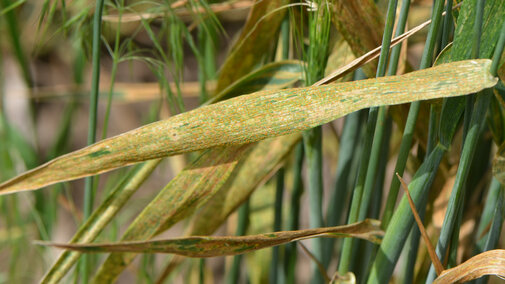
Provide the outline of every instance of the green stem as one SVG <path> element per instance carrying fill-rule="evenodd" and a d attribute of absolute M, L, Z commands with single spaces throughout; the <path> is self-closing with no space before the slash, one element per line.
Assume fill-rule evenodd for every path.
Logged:
<path fill-rule="evenodd" d="M 284 172 L 284 168 L 281 168 L 277 173 L 276 193 L 275 197 L 274 212 L 274 219 L 273 232 L 282 231 L 282 209 L 284 186 L 284 179 L 285 175 Z M 274 284 L 278 283 L 279 277 L 279 262 L 280 264 L 279 251 L 280 247 L 276 246 L 272 248 L 272 258 L 270 268 L 270 283 Z"/>
<path fill-rule="evenodd" d="M 468 176 L 471 161 L 472 161 L 478 139 L 479 132 L 484 122 L 485 115 L 487 111 L 491 97 L 491 91 L 485 90 L 482 94 L 478 95 L 476 102 L 476 106 L 473 112 L 467 136 L 464 142 L 462 153 L 455 181 L 441 231 L 436 248 L 437 255 L 441 260 L 445 254 L 448 247 L 449 238 L 454 228 L 454 224 L 456 220 L 455 215 L 459 210 L 462 205 L 462 200 L 464 196 L 464 185 Z M 496 76 L 499 63 L 505 44 L 505 23 L 504 21 L 498 43 L 496 46 L 490 71 L 492 75 Z M 427 282 L 432 281 L 437 277 L 433 266 L 431 266 L 428 276 Z"/>
<path fill-rule="evenodd" d="M 479 0 L 477 1 L 476 2 L 476 16 L 474 24 L 474 31 L 472 45 L 472 53 L 471 57 L 476 59 L 479 58 L 480 45 L 482 32 L 483 17 L 484 13 L 485 0 Z"/>
<path fill-rule="evenodd" d="M 464 212 L 463 213 L 463 209 L 465 202 L 464 203 L 465 196 L 463 196 L 461 201 L 461 205 L 458 212 L 456 212 L 455 219 L 454 229 L 451 234 L 450 239 L 449 246 L 449 250 L 447 264 L 445 268 L 448 269 L 453 267 L 456 266 L 457 258 L 457 252 L 459 245 L 459 228 L 460 228 Z"/>
<path fill-rule="evenodd" d="M 492 64 L 490 69 L 490 73 L 494 76 L 496 77 L 497 76 L 497 72 L 500 62 L 501 56 L 504 50 L 505 44 L 505 22 L 503 22 L 502 27 L 500 32 L 500 36 L 493 55 L 492 60 Z"/>
<path fill-rule="evenodd" d="M 404 172 L 412 143 L 416 123 L 420 107 L 420 102 L 418 101 L 412 103 L 408 114 L 397 160 L 394 172 L 402 176 Z M 436 35 L 440 26 L 444 1 L 442 0 L 436 0 L 432 17 L 432 23 L 431 23 L 421 61 L 420 69 L 428 68 L 431 65 L 434 48 L 436 41 Z M 393 215 L 394 209 L 396 202 L 400 185 L 399 181 L 394 174 L 391 181 L 389 193 L 382 219 L 382 226 L 385 230 L 387 228 Z"/>
<path fill-rule="evenodd" d="M 386 168 L 388 161 L 390 140 L 392 129 L 392 120 L 390 116 L 388 116 L 385 123 L 383 139 L 381 145 L 377 177 L 374 186 L 371 196 L 372 203 L 369 210 L 368 218 L 378 219 L 379 217 L 382 203 L 383 187 L 385 178 Z M 374 259 L 377 253 L 378 245 L 368 242 L 360 241 L 363 253 L 362 252 L 363 258 L 360 260 L 361 266 L 356 268 L 359 269 L 358 283 L 362 283 L 366 280 L 371 269 L 372 260 Z"/>
<path fill-rule="evenodd" d="M 200 84 L 200 95 L 199 99 L 201 104 L 205 103 L 209 98 L 209 91 L 207 88 L 207 81 L 215 79 L 216 69 L 216 40 L 213 38 L 217 37 L 216 32 L 210 20 L 200 19 L 203 22 L 199 25 L 198 32 L 199 46 L 198 44 L 199 53 L 203 55 L 202 59 L 198 60 L 199 66 L 198 73 L 198 77 Z"/>
<path fill-rule="evenodd" d="M 417 260 L 418 249 L 419 247 L 420 233 L 417 228 L 413 227 L 410 232 L 407 250 L 407 264 L 403 282 L 406 283 L 413 283 L 414 277 L 414 271 L 410 268 L 414 266 Z M 435 105 L 430 105 L 430 113 L 428 125 L 428 137 L 426 151 L 427 155 L 432 152 L 437 142 L 438 118 L 438 110 Z M 448 1 L 445 10 L 446 14 L 444 18 L 442 33 L 440 41 L 441 51 L 448 43 L 449 35 L 452 31 L 453 27 L 452 18 L 452 1 Z M 418 208 L 421 220 L 424 220 L 424 216 L 426 209 L 427 200 L 424 198 L 419 208 Z M 399 182 L 396 178 L 396 191 L 395 196 L 390 195 L 391 199 L 387 202 L 396 202 L 396 196 L 398 189 Z M 387 203 L 391 206 L 395 205 L 391 203 Z"/>
<path fill-rule="evenodd" d="M 479 223 L 476 234 L 476 249 L 475 254 L 479 253 L 484 252 L 485 242 L 486 244 L 486 238 L 482 236 L 486 228 L 492 221 L 494 217 L 494 211 L 497 205 L 502 187 L 496 178 L 493 178 L 489 187 L 488 194 L 486 198 L 485 204 Z"/>
<path fill-rule="evenodd" d="M 334 190 L 332 191 L 326 216 L 327 220 L 327 226 L 337 226 L 341 220 L 345 210 L 344 206 L 346 202 L 349 192 L 348 188 L 350 176 L 351 166 L 356 153 L 359 135 L 360 133 L 360 116 L 361 112 L 355 112 L 350 114 L 346 117 L 340 141 L 336 175 L 336 181 Z M 324 250 L 323 259 L 323 263 L 326 267 L 330 263 L 335 241 L 334 239 L 328 239 Z"/>
<path fill-rule="evenodd" d="M 298 230 L 299 226 L 300 205 L 300 201 L 303 191 L 302 172 L 304 152 L 303 143 L 298 143 L 295 149 L 295 161 L 293 171 L 293 189 L 291 195 L 291 202 L 290 200 L 291 207 L 288 222 L 288 230 Z M 285 258 L 286 283 L 291 284 L 295 284 L 296 274 L 297 246 L 295 242 L 286 245 Z"/>
<path fill-rule="evenodd" d="M 308 170 L 309 200 L 309 223 L 311 228 L 315 228 L 324 227 L 322 212 L 322 195 L 323 191 L 322 176 L 322 127 L 319 126 L 311 130 L 307 131 L 303 134 L 303 139 Z M 321 239 L 314 239 L 312 242 L 312 252 L 318 260 L 322 259 L 323 248 Z M 322 283 L 323 280 L 318 269 L 314 267 L 314 276 L 313 281 L 316 283 Z"/>
<path fill-rule="evenodd" d="M 437 137 L 438 123 L 439 111 L 435 105 L 430 105 L 430 111 L 428 125 L 428 136 L 426 149 L 426 153 L 431 153 L 431 152 L 434 148 L 437 142 Z"/>
<path fill-rule="evenodd" d="M 408 284 L 415 283 L 414 278 L 414 269 L 411 269 L 416 266 L 419 245 L 420 237 L 419 229 L 417 227 L 413 226 L 410 231 L 410 232 L 406 249 L 407 260 L 405 268 L 405 272 L 403 282 L 404 284 Z M 426 205 L 424 201 L 418 209 L 421 220 L 424 220 L 425 210 Z"/>
<path fill-rule="evenodd" d="M 198 78 L 200 86 L 200 90 L 199 101 L 200 105 L 208 100 L 208 93 L 206 85 L 208 78 L 206 70 L 205 65 L 207 61 L 205 60 L 199 63 L 198 74 Z M 203 27 L 203 23 L 198 26 L 198 36 L 200 52 L 205 54 L 207 50 L 207 46 L 210 41 L 206 32 L 206 31 Z"/>
<path fill-rule="evenodd" d="M 205 282 L 205 258 L 200 258 L 199 263 L 199 284 L 204 284 Z"/>
<path fill-rule="evenodd" d="M 479 58 L 480 42 L 481 41 L 482 27 L 485 0 L 476 1 L 476 15 L 474 25 L 474 29 L 472 45 L 472 53 L 471 58 L 475 58 L 475 59 Z M 464 116 L 463 133 L 463 142 L 465 140 L 470 124 L 474 101 L 474 95 L 470 95 L 466 97 L 466 103 Z"/>
<path fill-rule="evenodd" d="M 504 196 L 504 192 L 502 188 L 500 188 L 499 193 L 495 207 L 493 220 L 488 235 L 487 233 L 487 238 L 483 252 L 484 251 L 488 251 L 496 248 L 500 239 L 500 234 L 502 230 L 503 223 L 505 216 Z M 488 276 L 477 279 L 476 284 L 482 284 L 487 283 Z"/>
<path fill-rule="evenodd" d="M 379 283 L 388 283 L 392 274 L 403 247 L 405 241 L 410 230 L 404 228 L 411 228 L 414 222 L 407 200 L 403 198 L 391 219 L 389 227 L 386 231 L 374 261 L 370 275 L 367 281 L 368 284 Z M 446 147 L 439 143 L 425 161 L 420 167 L 414 176 L 409 186 L 409 191 L 415 203 L 417 209 L 423 203 L 423 199 L 427 198 L 427 194 L 433 182 L 441 160 L 447 149 Z"/>
<path fill-rule="evenodd" d="M 322 208 L 323 181 L 322 166 L 322 127 L 318 126 L 303 133 L 303 138 L 308 174 L 309 216 L 309 223 L 311 228 L 324 227 Z M 306 84 L 310 86 L 323 77 L 325 68 L 327 63 L 331 20 L 329 8 L 323 1 L 316 1 L 316 5 L 320 8 L 315 11 L 309 13 L 309 39 L 311 43 L 308 47 L 307 61 Z M 312 239 L 312 253 L 318 261 L 322 261 L 323 251 L 323 240 L 319 239 Z M 312 283 L 324 283 L 324 280 L 316 264 L 312 264 Z"/>
<path fill-rule="evenodd" d="M 241 206 L 238 211 L 238 224 L 237 228 L 236 235 L 239 236 L 245 235 L 249 222 L 249 200 L 246 200 Z M 226 282 L 228 284 L 233 284 L 239 282 L 240 270 L 240 266 L 243 254 L 234 256 L 232 265 L 230 271 L 227 275 Z"/>
<path fill-rule="evenodd" d="M 436 248 L 437 255 L 442 261 L 447 250 L 454 225 L 457 220 L 457 214 L 463 205 L 462 202 L 464 195 L 465 184 L 478 140 L 478 136 L 485 120 L 484 120 L 489 104 L 491 96 L 490 92 L 484 91 L 485 92 L 477 96 L 476 106 L 473 112 L 468 133 L 465 140 L 455 181 L 445 216 L 442 228 Z M 436 278 L 436 274 L 432 265 L 428 274 L 427 283 L 431 283 Z"/>
<path fill-rule="evenodd" d="M 100 66 L 100 54 L 101 32 L 101 21 L 104 3 L 104 0 L 96 0 L 96 8 L 93 21 L 92 53 L 92 75 L 91 88 L 89 112 L 88 133 L 87 144 L 89 145 L 93 144 L 96 140 L 97 109 L 99 90 Z M 93 184 L 94 186 L 94 177 L 87 177 L 85 180 L 84 203 L 83 208 L 84 221 L 91 215 L 94 196 Z M 88 255 L 83 254 L 80 270 L 80 276 L 83 283 L 87 283 L 89 274 L 89 262 Z"/>
<path fill-rule="evenodd" d="M 282 59 L 287 60 L 289 57 L 289 51 L 290 47 L 289 42 L 290 33 L 289 35 L 290 28 L 289 21 L 289 17 L 287 14 L 286 16 L 282 23 L 281 24 L 281 28 L 280 35 L 281 33 L 282 51 Z"/>
<path fill-rule="evenodd" d="M 441 47 L 444 48 L 448 45 L 450 35 L 453 31 L 454 26 L 453 21 L 452 13 L 453 5 L 453 1 L 447 1 L 445 12 L 446 13 L 444 19 L 442 36 L 441 41 Z"/>
<path fill-rule="evenodd" d="M 384 131 L 386 109 L 383 105 L 382 107 L 374 107 L 370 109 L 367 124 L 367 134 L 365 138 L 364 147 L 361 159 L 361 165 L 358 173 L 358 177 L 353 196 L 348 220 L 348 224 L 354 223 L 365 218 L 376 174 L 381 145 L 382 138 Z M 387 63 L 395 19 L 397 4 L 397 0 L 390 0 L 388 6 L 387 18 L 382 41 L 382 46 L 378 64 L 377 77 L 383 77 L 386 73 Z M 349 271 L 354 238 L 346 238 L 343 242 L 343 247 L 339 265 L 339 273 L 344 274 Z"/>
<path fill-rule="evenodd" d="M 112 58 L 113 62 L 112 61 L 111 76 L 111 80 L 107 99 L 107 103 L 106 112 L 104 118 L 103 128 L 102 133 L 102 139 L 105 139 L 107 135 L 108 125 L 111 109 L 112 99 L 114 91 L 114 88 L 117 70 L 118 65 L 120 56 L 119 51 L 120 44 L 121 26 L 121 21 L 123 9 L 123 5 L 124 5 L 123 1 L 119 4 L 118 11 L 118 23 L 116 29 L 115 40 L 113 54 Z"/>

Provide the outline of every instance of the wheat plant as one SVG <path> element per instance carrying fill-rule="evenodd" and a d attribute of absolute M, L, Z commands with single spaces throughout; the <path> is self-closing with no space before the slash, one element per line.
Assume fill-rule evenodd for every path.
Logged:
<path fill-rule="evenodd" d="M 11 283 L 377 283 L 451 283 L 468 281 L 497 283 L 505 277 L 504 223 L 505 217 L 504 173 L 505 109 L 505 0 L 327 0 L 305 1 L 275 0 L 179 0 L 175 1 L 77 0 L 0 0 L 1 57 L 0 136 L 0 243 L 1 247 L 0 282 Z M 402 183 L 408 194 L 399 193 Z"/>

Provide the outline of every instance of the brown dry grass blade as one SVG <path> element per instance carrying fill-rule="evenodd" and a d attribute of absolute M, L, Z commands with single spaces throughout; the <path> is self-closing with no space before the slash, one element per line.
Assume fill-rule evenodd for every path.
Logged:
<path fill-rule="evenodd" d="M 505 185 L 505 143 L 503 143 L 499 148 L 496 153 L 494 158 L 493 159 L 492 168 L 493 176 L 503 185 Z"/>
<path fill-rule="evenodd" d="M 252 93 L 259 90 L 277 90 L 289 87 L 298 81 L 303 79 L 304 62 L 296 60 L 282 60 L 267 64 L 246 75 L 238 80 L 205 103 L 206 105 L 218 102 L 236 96 L 244 94 Z M 117 102 L 122 102 L 126 103 L 152 100 L 161 98 L 159 83 L 115 83 L 113 99 Z M 75 96 L 81 96 L 82 101 L 89 99 L 87 96 L 81 95 L 89 90 L 89 86 L 84 89 L 80 88 L 76 85 L 59 85 L 48 87 L 39 87 L 31 89 L 30 94 L 31 98 L 38 101 L 46 99 L 55 99 L 70 95 Z M 181 83 L 178 87 L 181 91 L 182 96 L 186 98 L 195 98 L 199 96 L 201 90 L 201 86 L 200 82 L 194 81 Z M 207 81 L 206 88 L 209 92 L 213 92 L 216 86 L 216 81 Z M 105 83 L 100 86 L 101 90 L 106 93 L 108 91 L 109 85 Z M 174 89 L 178 86 L 171 81 L 170 88 Z"/>
<path fill-rule="evenodd" d="M 465 282 L 482 277 L 486 275 L 496 275 L 501 277 L 505 277 L 505 250 L 501 249 L 489 251 L 476 255 L 463 263 L 453 268 L 443 271 L 441 275 L 437 277 L 433 283 L 436 284 L 448 283 Z"/>
<path fill-rule="evenodd" d="M 297 243 L 299 244 L 302 249 L 302 250 L 316 265 L 320 273 L 328 284 L 331 280 L 329 277 L 325 267 L 324 266 L 305 245 L 301 242 Z"/>
<path fill-rule="evenodd" d="M 444 269 L 443 265 L 437 256 L 434 248 L 431 242 L 424 226 L 415 206 L 415 204 L 412 199 L 409 192 L 407 184 L 397 172 L 396 175 L 400 181 L 406 195 L 413 214 L 416 222 L 423 238 L 423 239 L 427 246 L 429 255 L 435 268 L 437 275 L 440 275 Z"/>
<path fill-rule="evenodd" d="M 505 81 L 505 63 L 503 64 L 502 64 L 500 68 L 499 67 L 497 74 L 498 72 L 498 76 L 504 83 Z M 503 56 L 502 54 L 502 58 L 505 58 L 504 54 Z"/>
<path fill-rule="evenodd" d="M 489 73 L 491 61 L 486 59 L 478 59 L 451 63 L 402 75 L 319 86 L 271 91 L 262 91 L 242 96 L 180 114 L 163 121 L 159 121 L 105 140 L 55 159 L 39 167 L 29 171 L 0 185 L 0 194 L 36 189 L 55 183 L 98 174 L 120 167 L 147 160 L 215 147 L 245 144 L 273 137 L 296 133 L 324 124 L 354 111 L 375 106 L 399 104 L 436 98 L 458 96 L 476 92 L 494 86 L 498 80 Z"/>
<path fill-rule="evenodd" d="M 367 219 L 367 220 L 354 224 L 335 227 L 310 229 L 294 231 L 285 231 L 269 233 L 259 235 L 241 236 L 222 236 L 215 237 L 203 236 L 199 236 L 142 242 L 127 242 L 112 244 L 65 244 L 38 242 L 38 244 L 47 245 L 89 253 L 110 252 L 162 253 L 166 253 L 182 255 L 190 257 L 210 257 L 241 254 L 257 250 L 300 240 L 318 237 L 332 237 L 336 238 L 345 237 L 354 237 L 359 238 L 373 242 L 380 242 L 380 237 L 384 235 L 378 220 Z"/>
<path fill-rule="evenodd" d="M 139 83 L 128 83 L 120 82 L 114 84 L 114 91 L 113 98 L 115 102 L 122 102 L 127 103 L 149 101 L 161 98 L 159 83 L 149 83 L 145 82 Z M 89 92 L 89 85 L 84 89 L 74 85 L 68 84 L 70 85 L 56 85 L 45 87 L 39 87 L 31 89 L 29 94 L 31 98 L 37 101 L 66 98 L 70 96 L 74 96 L 83 100 L 88 100 L 90 97 L 83 95 L 87 92 Z M 181 95 L 186 98 L 194 98 L 198 97 L 201 90 L 201 82 L 193 81 L 191 82 L 183 82 L 178 86 L 181 90 Z M 100 85 L 100 92 L 108 93 L 109 88 L 108 83 L 104 83 Z M 215 81 L 207 81 L 206 88 L 212 91 L 215 87 Z M 169 87 L 175 88 L 176 84 L 171 82 Z"/>
<path fill-rule="evenodd" d="M 143 20 L 148 20 L 165 17 L 168 12 L 164 11 L 162 12 L 157 12 L 151 13 L 147 12 L 129 13 L 123 13 L 120 18 L 118 15 L 104 15 L 102 19 L 107 22 L 116 23 L 120 21 L 122 23 L 139 22 Z M 209 5 L 210 10 L 214 13 L 233 12 L 238 12 L 235 10 L 242 10 L 249 9 L 253 5 L 253 1 L 247 0 L 243 0 L 241 1 L 234 1 L 219 3 L 214 3 Z M 193 7 L 191 10 L 183 7 L 188 1 L 177 1 L 171 4 L 171 9 L 175 9 L 175 13 L 178 17 L 182 17 L 183 19 L 192 17 L 192 15 L 198 14 L 207 13 L 206 9 L 202 7 Z"/>

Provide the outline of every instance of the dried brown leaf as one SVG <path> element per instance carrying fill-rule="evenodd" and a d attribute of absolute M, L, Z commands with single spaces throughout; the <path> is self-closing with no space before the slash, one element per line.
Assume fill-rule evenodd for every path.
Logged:
<path fill-rule="evenodd" d="M 496 275 L 501 277 L 505 277 L 505 250 L 501 249 L 489 251 L 476 255 L 463 263 L 453 268 L 443 271 L 441 275 L 437 277 L 433 283 L 435 284 L 448 283 L 465 282 L 482 277 L 486 275 Z"/>
<path fill-rule="evenodd" d="M 133 242 L 125 242 L 113 244 L 64 244 L 39 242 L 39 244 L 46 245 L 89 253 L 110 252 L 160 253 L 166 253 L 182 255 L 190 257 L 210 257 L 241 254 L 265 248 L 279 245 L 295 241 L 319 237 L 331 237 L 335 238 L 348 237 L 355 237 L 374 242 L 380 242 L 380 238 L 383 234 L 378 220 L 367 219 L 361 222 L 349 225 L 334 227 L 309 229 L 294 231 L 286 231 L 246 236 L 197 236 L 164 240 Z"/>

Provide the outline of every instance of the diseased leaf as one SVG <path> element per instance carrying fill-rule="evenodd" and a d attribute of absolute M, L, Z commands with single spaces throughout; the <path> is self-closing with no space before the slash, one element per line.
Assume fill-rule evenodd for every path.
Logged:
<path fill-rule="evenodd" d="M 503 63 L 500 68 L 499 67 L 497 74 L 498 72 L 498 76 L 502 82 L 505 82 L 505 63 Z M 502 59 L 505 59 L 505 57 L 502 53 Z"/>
<path fill-rule="evenodd" d="M 232 198 L 232 205 L 238 197 L 241 204 L 248 196 L 260 181 L 277 166 L 301 137 L 300 133 L 262 141 L 246 154 L 242 158 L 235 167 L 234 172 L 229 174 L 229 178 L 221 172 L 208 170 L 207 174 L 197 179 L 193 176 L 189 176 L 187 172 L 181 172 L 174 180 L 185 180 L 185 187 L 180 187 L 184 183 L 172 182 L 160 192 L 154 201 L 150 203 L 128 228 L 121 240 L 127 241 L 136 240 L 148 240 L 167 229 L 177 221 L 193 212 L 192 210 L 204 205 L 206 206 L 200 209 L 197 216 L 202 216 L 201 212 L 208 212 L 209 204 L 213 210 L 217 199 L 219 203 L 219 207 L 223 210 L 233 210 L 237 207 L 228 206 L 221 201 L 226 197 Z M 136 254 L 128 253 L 112 253 L 100 268 L 94 279 L 94 283 L 112 282 L 134 258 Z M 198 200 L 193 198 L 191 203 L 177 201 L 182 191 L 196 192 L 201 195 L 200 191 L 207 192 L 208 203 L 203 199 Z M 207 226 L 218 222 L 218 227 L 228 215 L 224 216 L 220 211 L 215 211 L 216 214 L 207 215 L 200 221 L 207 221 Z M 229 147 L 222 149 L 210 149 L 208 153 L 214 152 L 214 156 L 221 151 L 236 152 L 236 147 Z M 237 184 L 245 192 L 226 190 L 232 188 Z M 181 206 L 191 208 L 184 208 L 180 210 Z M 192 195 L 186 193 L 186 197 Z M 263 176 L 256 173 L 263 173 Z"/>
<path fill-rule="evenodd" d="M 350 73 L 379 57 L 382 45 L 380 45 L 360 57 L 355 59 L 344 66 L 337 69 L 333 71 L 322 79 L 315 83 L 313 86 L 317 86 L 329 83 Z M 390 47 L 391 48 L 401 43 L 430 24 L 431 24 L 431 19 L 425 22 L 396 37 L 391 40 Z"/>
<path fill-rule="evenodd" d="M 257 145 L 253 152 L 242 161 L 240 167 L 235 175 L 220 189 L 218 193 L 207 202 L 193 217 L 186 234 L 187 236 L 210 235 L 214 233 L 239 206 L 243 204 L 260 184 L 267 181 L 277 170 L 280 163 L 289 152 L 298 142 L 302 138 L 299 134 L 291 137 L 281 137 L 274 140 L 273 144 L 268 144 L 269 140 L 263 141 Z M 163 274 L 167 275 L 181 263 L 184 258 L 177 256 L 171 259 Z"/>
<path fill-rule="evenodd" d="M 332 5 L 334 14 L 333 21 L 340 33 L 346 40 L 356 56 L 361 56 L 381 44 L 384 24 L 381 14 L 373 0 L 359 0 L 355 1 L 341 0 L 333 0 Z M 376 60 L 371 64 L 363 67 L 365 73 L 371 78 L 375 77 L 375 71 L 377 68 L 377 62 Z"/>
<path fill-rule="evenodd" d="M 139 215 L 130 226 L 123 236 L 123 240 L 132 240 L 149 238 L 155 235 L 189 215 L 202 204 L 220 188 L 230 175 L 240 159 L 250 149 L 251 144 L 215 149 L 210 149 L 196 159 L 192 164 L 170 181 Z"/>
<path fill-rule="evenodd" d="M 252 153 L 243 160 L 237 172 L 219 191 L 207 204 L 198 211 L 193 218 L 188 230 L 191 235 L 209 235 L 215 232 L 223 223 L 241 204 L 247 200 L 256 188 L 269 179 L 276 171 L 283 160 L 291 150 L 301 139 L 301 134 L 283 137 L 270 142 L 268 140 L 258 144 Z"/>
<path fill-rule="evenodd" d="M 221 237 L 203 236 L 197 236 L 164 240 L 160 240 L 143 242 L 126 242 L 114 244 L 73 244 L 39 243 L 42 244 L 89 253 L 108 252 L 162 253 L 168 253 L 181 255 L 191 257 L 210 257 L 241 254 L 265 248 L 300 240 L 318 237 L 355 237 L 378 243 L 383 233 L 378 220 L 367 219 L 367 220 L 354 224 L 335 227 L 310 229 L 294 231 L 288 231 L 269 233 L 259 235 L 241 236 L 225 236 Z"/>
<path fill-rule="evenodd" d="M 505 143 L 503 143 L 499 148 L 494 157 L 492 167 L 493 176 L 503 185 L 505 185 Z"/>
<path fill-rule="evenodd" d="M 133 175 L 125 179 L 126 183 L 120 183 L 110 196 L 100 205 L 80 228 L 71 240 L 72 243 L 84 243 L 93 241 L 103 230 L 106 225 L 112 220 L 117 213 L 150 175 L 161 161 L 161 159 L 149 161 L 133 170 Z M 78 260 L 81 254 L 78 252 L 66 251 L 59 256 L 57 260 L 43 278 L 41 283 L 58 283 Z"/>
<path fill-rule="evenodd" d="M 304 63 L 296 60 L 286 60 L 268 64 L 244 76 L 231 85 L 226 88 L 209 100 L 205 105 L 211 104 L 222 100 L 226 100 L 239 95 L 252 93 L 258 90 L 265 90 L 282 89 L 291 86 L 298 81 L 303 80 Z"/>
<path fill-rule="evenodd" d="M 501 277 L 505 277 L 505 250 L 498 249 L 496 250 L 487 251 L 473 257 L 461 264 L 453 268 L 445 270 L 435 279 L 434 284 L 465 282 L 482 277 L 486 275 L 497 275 Z"/>
<path fill-rule="evenodd" d="M 247 172 L 247 182 L 243 183 L 254 186 L 265 178 L 252 174 L 259 169 L 261 173 L 268 173 L 277 167 L 293 146 L 300 138 L 299 134 L 292 135 L 280 137 L 274 140 L 267 139 L 251 147 L 250 153 L 243 155 L 231 174 L 232 178 L 228 179 L 228 175 L 223 175 L 220 171 L 210 172 L 208 176 L 203 176 L 200 180 L 218 180 L 217 184 L 225 184 L 219 191 L 213 190 L 204 198 L 199 200 L 193 200 L 192 204 L 188 206 L 176 197 L 187 188 L 191 188 L 195 193 L 199 190 L 207 191 L 207 184 L 193 179 L 192 183 L 200 185 L 194 186 L 188 184 L 185 188 L 181 188 L 179 184 L 175 183 L 170 187 L 165 187 L 154 201 L 162 199 L 168 202 L 157 202 L 157 206 L 153 206 L 154 200 L 130 226 L 127 231 L 132 233 L 123 235 L 123 240 L 147 240 L 169 228 L 177 221 L 191 214 L 192 210 L 206 204 L 206 199 L 215 200 L 214 196 L 222 196 L 223 188 L 228 188 L 231 180 L 236 180 L 237 172 L 240 177 L 242 172 Z M 282 79 L 273 81 L 278 84 L 271 84 L 272 79 L 267 81 L 259 79 L 266 73 L 283 78 L 292 78 L 297 77 L 296 70 L 302 68 L 296 61 L 285 61 L 278 64 L 270 64 L 245 76 L 224 91 L 227 96 L 239 95 L 244 89 L 254 91 L 265 89 L 273 89 L 285 87 L 286 82 L 282 83 Z M 114 253 L 108 257 L 95 277 L 95 282 L 113 281 L 134 258 L 136 254 Z M 144 230 L 143 226 L 147 222 L 156 223 L 149 232 Z M 181 210 L 183 214 L 165 216 L 167 209 L 176 212 Z M 211 150 L 216 154 L 225 150 L 217 148 Z M 175 179 L 182 179 L 186 172 L 182 172 Z M 296 75 L 281 76 L 287 72 Z M 216 216 L 210 216 L 207 220 L 214 220 Z M 140 230 L 141 234 L 134 234 Z M 253 190 L 245 191 L 250 193 Z M 234 153 L 234 149 L 229 150 Z"/>
<path fill-rule="evenodd" d="M 136 190 L 143 180 L 156 166 L 160 160 L 151 160 L 144 165 L 126 185 L 122 186 L 104 201 L 72 239 L 72 242 L 90 242 L 94 240 L 100 231 Z M 267 65 L 239 80 L 237 84 L 233 84 L 234 88 L 226 88 L 227 96 L 233 96 L 238 95 L 240 90 L 280 89 L 286 87 L 301 77 L 302 63 L 298 61 L 283 61 Z M 206 194 L 201 195 L 199 202 L 195 201 L 189 206 L 180 200 L 180 193 L 192 188 L 195 193 L 199 188 L 188 185 L 184 187 L 177 183 L 172 183 L 170 187 L 164 188 L 158 195 L 166 197 L 167 202 L 162 206 L 149 206 L 151 214 L 141 214 L 139 218 L 151 218 L 155 215 L 165 219 L 164 227 L 167 228 L 179 220 L 191 214 L 192 209 L 205 204 Z M 66 274 L 81 254 L 80 252 L 65 251 L 43 279 L 41 283 L 56 283 Z M 219 149 L 212 149 L 213 153 L 205 153 L 198 159 L 210 159 L 210 163 L 216 163 L 213 167 L 223 170 L 224 168 L 219 159 L 215 159 L 214 155 L 229 153 Z M 214 175 L 226 182 L 229 175 L 225 172 L 219 170 L 214 172 L 208 171 L 209 175 Z M 174 208 L 174 212 L 178 210 L 180 214 L 167 216 L 161 213 L 157 214 L 152 212 L 156 211 L 165 212 L 169 208 Z M 282 158 L 285 154 L 286 150 L 266 142 L 269 150 L 279 150 Z M 212 176 L 203 176 L 200 180 L 213 180 Z M 254 156 L 264 157 L 260 152 L 254 151 Z M 204 192 L 208 190 L 208 186 L 200 184 Z M 214 191 L 209 191 L 208 197 L 212 198 Z M 272 157 L 276 157 L 276 153 L 268 153 Z M 187 170 L 183 171 L 180 175 L 188 174 Z M 145 239 L 149 239 L 153 236 L 149 234 Z M 265 147 L 256 147 L 261 151 Z M 145 221 L 140 220 L 137 224 L 141 224 Z M 265 80 L 264 76 L 268 76 L 269 80 Z M 291 141 L 287 138 L 279 140 Z M 155 198 L 155 202 L 159 202 L 159 198 Z M 161 226 L 158 231 L 164 231 Z M 234 147 L 231 152 L 236 153 Z M 198 183 L 199 179 L 192 182 Z M 179 210 L 178 206 L 184 208 Z M 215 182 L 216 185 L 222 182 Z M 177 179 L 182 179 L 178 175 Z"/>
<path fill-rule="evenodd" d="M 0 194 L 37 189 L 54 183 L 102 173 L 116 168 L 147 160 L 214 147 L 252 143 L 264 139 L 303 131 L 328 122 L 357 110 L 374 106 L 399 104 L 420 100 L 457 96 L 473 93 L 495 85 L 498 80 L 489 74 L 490 60 L 482 59 L 451 63 L 402 75 L 313 87 L 297 88 L 278 91 L 262 91 L 238 97 L 219 103 L 203 107 L 172 117 L 168 120 L 156 122 L 111 138 L 55 159 L 39 167 L 25 173 L 0 185 Z"/>
<path fill-rule="evenodd" d="M 216 92 L 220 92 L 238 79 L 252 71 L 262 60 L 265 55 L 265 51 L 274 43 L 281 23 L 287 10 L 288 9 L 280 8 L 290 2 L 286 0 L 272 0 L 268 1 L 255 1 L 238 40 L 232 48 L 231 52 L 227 57 L 221 68 L 217 84 Z"/>
<path fill-rule="evenodd" d="M 344 39 L 340 38 L 335 43 L 328 57 L 328 61 L 325 70 L 325 77 L 342 66 L 344 66 L 348 63 L 356 59 L 356 57 L 348 44 Z M 345 81 L 351 81 L 349 80 L 342 80 Z M 353 74 L 348 74 L 351 75 Z"/>
<path fill-rule="evenodd" d="M 250 145 L 228 147 L 221 149 L 209 149 L 187 168 L 176 176 L 144 209 L 128 228 L 122 237 L 122 241 L 141 240 L 148 240 L 182 219 L 190 215 L 218 190 L 228 178 L 237 164 L 241 156 L 248 152 Z M 100 268 L 95 279 L 95 283 L 111 283 L 134 258 L 136 254 L 128 253 L 115 253 L 110 255 Z"/>

